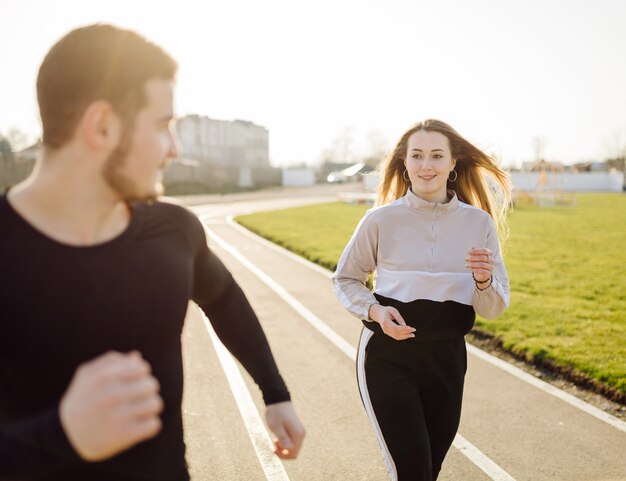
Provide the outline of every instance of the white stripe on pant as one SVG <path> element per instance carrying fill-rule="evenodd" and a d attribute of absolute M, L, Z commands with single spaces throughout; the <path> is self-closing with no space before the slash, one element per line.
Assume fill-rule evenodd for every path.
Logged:
<path fill-rule="evenodd" d="M 362 401 L 369 419 L 372 425 L 381 449 L 388 473 L 389 473 L 391 481 L 397 481 L 397 473 L 395 464 L 386 444 L 373 409 L 370 399 L 366 381 L 365 370 L 366 347 L 370 339 L 374 334 L 370 329 L 363 328 L 360 338 L 358 347 L 356 363 L 357 371 L 357 381 Z"/>

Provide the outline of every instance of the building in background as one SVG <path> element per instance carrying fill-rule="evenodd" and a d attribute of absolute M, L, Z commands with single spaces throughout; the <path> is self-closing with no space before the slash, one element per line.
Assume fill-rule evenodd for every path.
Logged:
<path fill-rule="evenodd" d="M 189 115 L 179 119 L 176 124 L 177 135 L 181 146 L 181 157 L 174 160 L 164 176 L 164 182 L 167 194 L 172 195 L 218 192 L 222 193 L 243 190 L 254 189 L 281 184 L 281 170 L 270 166 L 269 157 L 269 134 L 266 128 L 249 121 L 238 120 L 230 121 L 219 120 L 197 115 Z"/>
<path fill-rule="evenodd" d="M 269 134 L 267 129 L 252 122 L 240 120 L 228 121 L 212 119 L 205 116 L 189 115 L 179 119 L 176 124 L 176 128 L 182 149 L 182 155 L 186 158 L 196 160 L 206 165 L 255 168 L 260 167 L 270 167 L 269 158 Z"/>

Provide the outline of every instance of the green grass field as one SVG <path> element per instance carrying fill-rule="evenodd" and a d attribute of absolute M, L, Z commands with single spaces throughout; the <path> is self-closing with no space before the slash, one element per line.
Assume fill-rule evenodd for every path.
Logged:
<path fill-rule="evenodd" d="M 536 358 L 553 361 L 562 366 L 570 366 L 626 395 L 626 194 L 580 194 L 575 207 L 540 208 L 535 206 L 518 207 L 509 214 L 510 235 L 505 244 L 505 260 L 511 281 L 511 308 L 495 321 L 478 318 L 476 324 L 480 329 L 498 336 L 503 340 L 504 347 L 530 359 Z M 334 269 L 342 251 L 367 206 L 332 203 L 238 217 L 237 221 L 262 236 L 330 269 Z"/>

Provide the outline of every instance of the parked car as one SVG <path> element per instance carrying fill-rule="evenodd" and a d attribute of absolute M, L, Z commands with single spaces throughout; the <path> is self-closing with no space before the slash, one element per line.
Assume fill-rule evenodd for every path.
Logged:
<path fill-rule="evenodd" d="M 327 177 L 327 181 L 330 183 L 343 183 L 347 181 L 348 180 L 346 176 L 340 172 L 331 172 Z"/>
<path fill-rule="evenodd" d="M 358 174 L 362 171 L 366 164 L 359 162 L 339 171 L 331 172 L 327 177 L 327 181 L 330 183 L 342 183 L 350 181 L 356 180 Z"/>

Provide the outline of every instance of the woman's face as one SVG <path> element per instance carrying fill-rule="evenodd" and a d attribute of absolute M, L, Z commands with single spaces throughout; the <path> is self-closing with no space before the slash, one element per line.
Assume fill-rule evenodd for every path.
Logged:
<path fill-rule="evenodd" d="M 447 201 L 447 182 L 449 174 L 453 170 L 455 163 L 452 158 L 448 138 L 442 133 L 419 130 L 409 137 L 407 145 L 407 155 L 405 161 L 405 166 L 409 176 L 413 193 L 423 199 L 429 202 L 443 203 Z"/>

